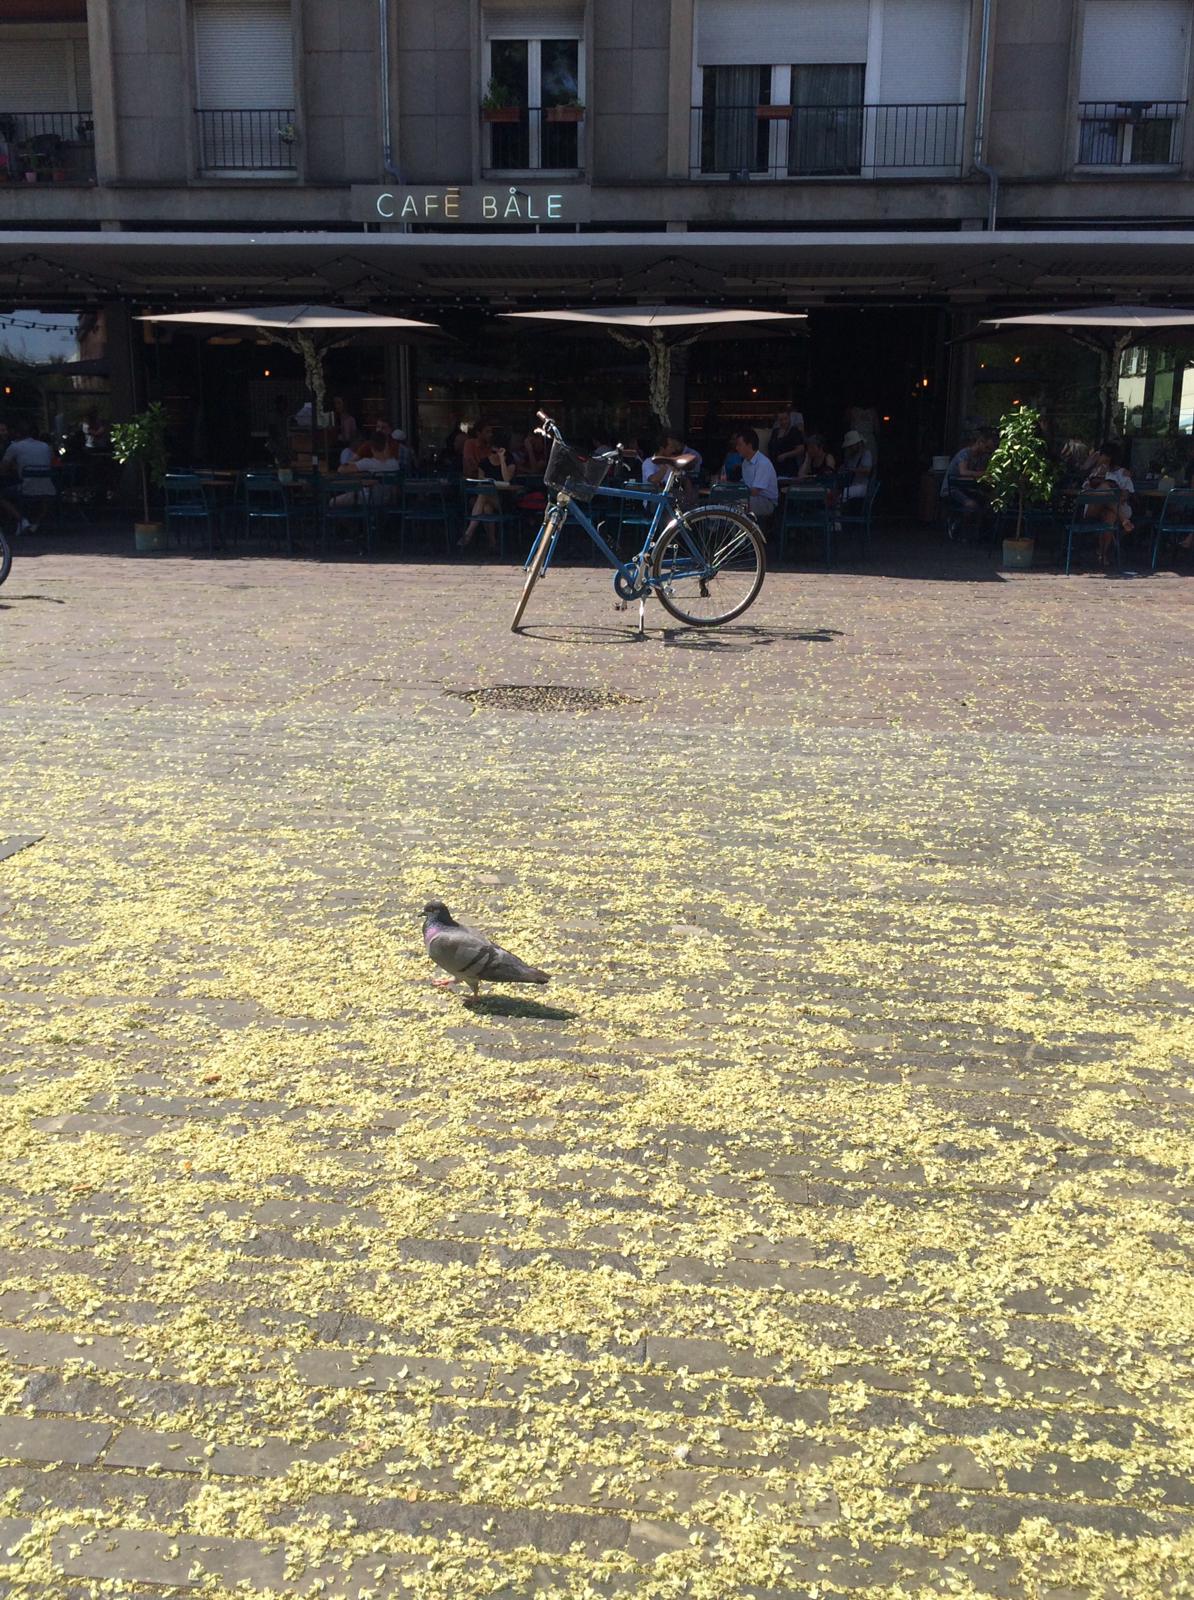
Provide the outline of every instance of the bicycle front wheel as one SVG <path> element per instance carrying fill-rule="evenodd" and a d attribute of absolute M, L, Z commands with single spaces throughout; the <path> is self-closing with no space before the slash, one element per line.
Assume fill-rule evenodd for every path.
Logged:
<path fill-rule="evenodd" d="M 558 529 L 560 512 L 553 508 L 546 515 L 538 536 L 527 571 L 522 593 L 511 624 L 511 631 L 517 632 L 533 589 L 541 574 Z"/>
<path fill-rule="evenodd" d="M 8 577 L 12 567 L 12 556 L 11 549 L 4 535 L 0 532 L 0 586 L 4 583 Z"/>
<path fill-rule="evenodd" d="M 682 513 L 655 546 L 652 568 L 655 592 L 666 609 L 681 622 L 700 628 L 725 623 L 741 615 L 757 599 L 766 571 L 765 547 L 760 531 L 751 519 L 730 507 L 709 504 Z"/>

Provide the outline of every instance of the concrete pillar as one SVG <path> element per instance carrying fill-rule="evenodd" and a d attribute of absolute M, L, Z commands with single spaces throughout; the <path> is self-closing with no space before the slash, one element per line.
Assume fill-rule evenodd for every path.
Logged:
<path fill-rule="evenodd" d="M 144 369 L 144 347 L 140 332 L 141 324 L 133 321 L 129 304 L 125 301 L 107 302 L 103 307 L 106 336 L 106 354 L 110 368 L 110 392 L 113 421 L 126 421 L 143 407 L 145 392 Z"/>
<path fill-rule="evenodd" d="M 117 134 L 116 96 L 110 0 L 88 0 L 87 17 L 96 170 L 97 182 L 102 185 L 116 180 L 120 177 Z"/>
<path fill-rule="evenodd" d="M 670 178 L 688 178 L 691 161 L 691 121 L 693 54 L 695 35 L 695 0 L 671 0 L 669 47 L 667 173 Z"/>

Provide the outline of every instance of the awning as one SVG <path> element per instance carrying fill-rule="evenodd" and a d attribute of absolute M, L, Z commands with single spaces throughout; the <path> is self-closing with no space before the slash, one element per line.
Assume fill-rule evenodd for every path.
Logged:
<path fill-rule="evenodd" d="M 55 306 L 105 299 L 129 299 L 156 310 L 210 303 L 317 300 L 413 310 L 470 302 L 500 310 L 530 308 L 591 295 L 604 302 L 664 299 L 714 304 L 719 294 L 736 303 L 799 309 L 823 303 L 908 303 L 943 298 L 984 311 L 1133 297 L 1194 299 L 1194 230 L 1070 230 L 1052 231 L 568 233 L 385 232 L 207 233 L 12 231 L 0 235 L 0 304 Z"/>

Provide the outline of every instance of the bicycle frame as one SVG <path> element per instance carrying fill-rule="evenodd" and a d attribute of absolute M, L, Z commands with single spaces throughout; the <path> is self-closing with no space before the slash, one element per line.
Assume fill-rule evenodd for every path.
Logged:
<path fill-rule="evenodd" d="M 654 501 L 655 509 L 642 546 L 635 556 L 623 562 L 603 537 L 599 529 L 572 496 L 563 491 L 556 496 L 554 505 L 563 509 L 565 514 L 556 527 L 543 566 L 544 573 L 549 568 L 561 533 L 570 519 L 579 525 L 615 571 L 635 566 L 637 582 L 646 590 L 656 582 L 646 572 L 646 563 L 657 539 L 669 528 L 678 511 L 671 492 L 674 474 L 669 473 L 663 489 L 655 489 L 646 483 L 633 487 L 603 487 L 597 492 L 603 497 L 634 501 L 649 505 Z M 524 569 L 528 571 L 539 545 L 539 539 L 544 535 L 552 505 L 548 506 L 542 524 L 524 564 Z"/>

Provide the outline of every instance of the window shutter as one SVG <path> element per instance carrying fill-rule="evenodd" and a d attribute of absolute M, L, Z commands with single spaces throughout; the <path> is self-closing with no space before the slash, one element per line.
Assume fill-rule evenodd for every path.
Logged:
<path fill-rule="evenodd" d="M 1089 102 L 1176 101 L 1185 99 L 1190 13 L 1189 0 L 1134 0 L 1128 5 L 1119 0 L 1087 0 L 1084 18 L 1079 100 Z"/>
<path fill-rule="evenodd" d="M 887 104 L 956 103 L 964 98 L 962 77 L 969 9 L 967 0 L 885 0 L 878 100 Z"/>
<path fill-rule="evenodd" d="M 90 72 L 89 47 L 87 39 L 73 40 L 74 63 L 77 109 L 90 111 L 92 107 L 92 94 Z"/>
<path fill-rule="evenodd" d="M 483 20 L 486 39 L 509 38 L 527 39 L 581 37 L 583 33 L 584 11 L 583 3 L 548 5 L 501 4 L 499 0 L 489 0 L 485 7 Z"/>
<path fill-rule="evenodd" d="M 16 39 L 5 41 L 0 51 L 0 108 L 6 112 L 64 112 L 78 109 L 71 94 L 68 53 L 73 47 L 73 41 L 59 39 L 49 40 Z"/>
<path fill-rule="evenodd" d="M 779 65 L 866 62 L 869 26 L 869 0 L 698 0 L 697 27 L 697 65 L 750 65 L 762 57 Z"/>
<path fill-rule="evenodd" d="M 267 110 L 293 108 L 296 102 L 290 0 L 207 0 L 195 7 L 196 79 L 200 110 Z"/>

